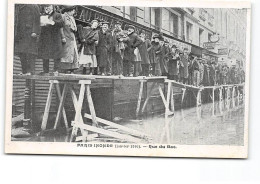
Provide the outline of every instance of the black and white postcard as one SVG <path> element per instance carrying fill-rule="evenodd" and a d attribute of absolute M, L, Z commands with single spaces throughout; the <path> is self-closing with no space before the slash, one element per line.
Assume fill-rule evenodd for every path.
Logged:
<path fill-rule="evenodd" d="M 24 154 L 95 155 L 166 157 L 248 158 L 248 138 L 250 42 L 251 4 L 247 1 L 235 1 L 183 0 L 102 1 L 42 0 L 8 0 L 7 48 L 5 147 L 5 153 Z"/>

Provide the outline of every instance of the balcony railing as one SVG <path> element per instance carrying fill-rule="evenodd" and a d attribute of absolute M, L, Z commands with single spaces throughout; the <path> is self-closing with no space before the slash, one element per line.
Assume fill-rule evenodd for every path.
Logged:
<path fill-rule="evenodd" d="M 208 14 L 208 24 L 211 26 L 213 26 L 214 18 L 212 15 Z"/>
<path fill-rule="evenodd" d="M 199 16 L 201 20 L 205 21 L 206 19 L 206 15 L 207 11 L 205 9 L 201 8 L 200 10 L 199 8 Z"/>
<path fill-rule="evenodd" d="M 186 8 L 191 12 L 192 15 L 195 11 L 195 9 L 191 7 Z"/>

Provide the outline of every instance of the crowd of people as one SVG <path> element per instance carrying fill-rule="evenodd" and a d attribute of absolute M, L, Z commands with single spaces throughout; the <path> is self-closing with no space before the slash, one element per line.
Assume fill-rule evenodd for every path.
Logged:
<path fill-rule="evenodd" d="M 204 85 L 204 86 L 211 85 L 240 83 L 244 81 L 244 71 L 239 67 L 229 67 L 226 65 L 215 62 L 208 61 L 198 56 L 190 54 L 188 48 L 179 49 L 176 45 L 172 44 L 161 34 L 153 34 L 151 40 L 147 38 L 144 30 L 137 32 L 133 25 L 129 25 L 123 29 L 121 21 L 116 21 L 112 29 L 110 23 L 102 20 L 94 19 L 85 26 L 77 25 L 74 18 L 75 10 L 75 6 L 64 6 L 61 12 L 56 11 L 54 5 L 21 5 L 18 10 L 16 25 L 15 44 L 15 50 L 20 57 L 23 75 L 31 75 L 34 71 L 35 58 L 41 58 L 43 61 L 43 70 L 42 75 L 64 73 L 73 73 L 77 70 L 82 67 L 82 74 L 93 75 L 102 75 L 137 76 L 166 76 L 170 79 L 183 83 L 197 86 Z M 54 67 L 52 72 L 49 71 L 49 65 L 50 59 L 54 59 Z"/>

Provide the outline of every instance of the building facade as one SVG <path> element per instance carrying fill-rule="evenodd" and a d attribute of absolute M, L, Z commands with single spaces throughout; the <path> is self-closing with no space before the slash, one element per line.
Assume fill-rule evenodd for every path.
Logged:
<path fill-rule="evenodd" d="M 247 12 L 243 9 L 209 8 L 182 8 L 160 7 L 136 7 L 100 6 L 98 7 L 90 7 L 97 11 L 94 16 L 103 19 L 110 19 L 105 16 L 108 12 L 111 16 L 116 15 L 118 19 L 122 18 L 123 21 L 132 24 L 136 25 L 137 29 L 143 29 L 147 30 L 147 34 L 151 36 L 156 32 L 162 32 L 166 38 L 170 41 L 171 44 L 177 44 L 180 48 L 187 47 L 197 55 L 201 55 L 206 58 L 212 56 L 219 61 L 227 63 L 229 65 L 233 65 L 239 63 L 240 66 L 244 67 L 246 48 L 246 17 Z M 101 14 L 98 13 L 99 10 Z"/>

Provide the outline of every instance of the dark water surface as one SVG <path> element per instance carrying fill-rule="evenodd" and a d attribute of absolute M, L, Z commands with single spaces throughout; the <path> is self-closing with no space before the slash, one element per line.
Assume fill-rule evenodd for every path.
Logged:
<path fill-rule="evenodd" d="M 213 107 L 213 103 L 204 104 L 200 107 L 194 107 L 175 111 L 175 115 L 168 118 L 168 124 L 165 120 L 164 114 L 153 116 L 155 117 L 148 117 L 140 121 L 123 120 L 119 122 L 120 124 L 145 133 L 152 137 L 151 143 L 183 144 L 186 145 L 243 145 L 244 139 L 244 105 L 232 108 L 227 108 L 227 102 L 224 101 L 221 105 L 217 101 Z M 68 142 L 70 135 L 62 134 L 51 134 L 43 136 L 35 136 L 27 140 L 29 141 L 50 142 Z"/>

